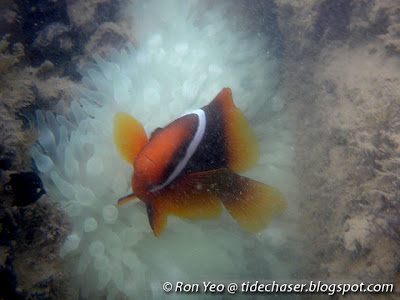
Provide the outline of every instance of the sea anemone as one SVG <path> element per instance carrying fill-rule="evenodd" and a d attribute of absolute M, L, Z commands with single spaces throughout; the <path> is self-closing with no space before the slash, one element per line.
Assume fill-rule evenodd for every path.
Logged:
<path fill-rule="evenodd" d="M 142 202 L 133 202 L 117 208 L 117 199 L 132 192 L 130 184 L 132 167 L 121 159 L 113 142 L 112 121 L 116 112 L 124 111 L 138 119 L 149 133 L 157 127 L 164 126 L 183 113 L 208 104 L 223 87 L 231 87 L 235 103 L 251 122 L 259 139 L 261 152 L 260 162 L 247 176 L 280 189 L 292 208 L 295 191 L 295 179 L 292 172 L 294 156 L 291 137 L 283 110 L 284 104 L 277 87 L 279 79 L 278 60 L 268 52 L 268 39 L 250 33 L 229 14 L 229 6 L 221 2 L 211 4 L 204 1 L 183 1 L 140 1 L 131 7 L 132 17 L 135 23 L 134 34 L 137 46 L 128 45 L 126 49 L 120 51 L 112 50 L 110 61 L 93 54 L 95 63 L 85 69 L 84 87 L 74 91 L 75 99 L 66 110 L 63 101 L 56 108 L 57 113 L 36 111 L 36 116 L 40 137 L 31 152 L 49 195 L 62 206 L 71 219 L 72 231 L 65 242 L 60 254 L 75 264 L 74 277 L 83 297 L 106 295 L 111 299 L 121 294 L 137 298 L 161 294 L 160 281 L 186 281 L 219 279 L 287 278 L 294 269 L 291 261 L 284 261 L 288 237 L 294 235 L 295 230 L 287 225 L 288 215 L 273 222 L 268 229 L 257 235 L 244 232 L 226 212 L 217 220 L 194 221 L 170 217 L 166 231 L 158 238 L 154 236 L 148 223 L 145 206 Z"/>

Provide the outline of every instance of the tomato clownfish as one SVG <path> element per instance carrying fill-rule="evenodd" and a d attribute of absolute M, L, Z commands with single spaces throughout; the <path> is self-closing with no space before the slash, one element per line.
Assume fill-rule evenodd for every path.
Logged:
<path fill-rule="evenodd" d="M 266 228 L 272 218 L 282 213 L 286 207 L 286 203 L 281 193 L 274 188 L 234 173 L 247 171 L 255 165 L 259 158 L 259 149 L 255 135 L 243 113 L 234 105 L 231 90 L 225 87 L 210 104 L 182 116 L 165 127 L 156 129 L 151 135 L 149 141 L 142 124 L 126 113 L 118 113 L 114 119 L 114 140 L 121 156 L 134 167 L 132 182 L 133 194 L 122 198 L 117 202 L 120 205 L 139 197 L 146 205 L 150 225 L 156 236 L 160 235 L 166 227 L 168 215 L 172 214 L 181 217 L 193 219 L 206 219 L 218 217 L 222 211 L 222 203 L 241 227 L 251 232 L 258 232 Z"/>

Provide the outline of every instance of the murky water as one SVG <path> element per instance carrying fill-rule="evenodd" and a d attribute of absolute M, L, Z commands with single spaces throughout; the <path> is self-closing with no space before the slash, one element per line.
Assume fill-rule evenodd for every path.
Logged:
<path fill-rule="evenodd" d="M 394 30 L 396 4 L 380 7 L 387 18 L 388 37 L 369 19 L 367 25 L 349 16 L 365 17 L 374 13 L 367 5 L 276 1 L 258 2 L 158 1 L 100 4 L 76 2 L 50 6 L 47 12 L 39 4 L 23 16 L 47 22 L 38 33 L 26 30 L 24 43 L 16 44 L 19 27 L 3 38 L 1 61 L 6 84 L 1 87 L 4 125 L 10 119 L 18 120 L 5 126 L 17 133 L 14 137 L 4 136 L 2 163 L 17 157 L 5 171 L 3 181 L 12 171 L 33 170 L 39 174 L 47 194 L 36 203 L 26 207 L 11 205 L 20 186 L 4 193 L 2 248 L 11 258 L 4 264 L 10 287 L 19 286 L 23 297 L 35 293 L 45 296 L 43 280 L 51 275 L 56 282 L 68 279 L 54 294 L 59 298 L 145 298 L 228 297 L 229 282 L 247 291 L 238 295 L 253 297 L 249 287 L 258 280 L 258 287 L 276 281 L 281 284 L 307 284 L 316 279 L 330 285 L 346 278 L 350 282 L 386 280 L 392 283 L 397 272 L 398 129 L 397 104 L 399 64 L 396 44 L 389 33 Z M 234 103 L 249 121 L 258 144 L 260 154 L 256 165 L 240 175 L 280 190 L 288 208 L 273 219 L 266 229 L 256 233 L 245 231 L 224 207 L 219 218 L 200 220 L 174 216 L 196 215 L 194 205 L 179 211 L 180 200 L 173 203 L 165 230 L 156 237 L 148 200 L 134 200 L 122 206 L 117 205 L 117 199 L 132 193 L 132 165 L 122 159 L 114 142 L 113 119 L 120 112 L 128 113 L 141 123 L 148 136 L 157 128 L 166 126 L 183 114 L 205 106 L 225 87 L 231 88 Z M 30 280 L 20 261 L 39 256 L 36 266 L 47 270 L 39 281 Z M 220 291 L 206 293 L 203 282 L 213 282 Z M 8 88 L 10 82 L 26 82 L 30 88 L 16 84 L 17 95 Z M 279 293 L 276 297 L 302 298 L 302 293 Z M 17 231 L 28 232 L 25 224 L 31 224 L 32 242 Z M 370 35 L 379 31 L 385 47 Z M 170 180 L 177 186 L 183 182 L 183 174 Z M 163 292 L 165 282 L 171 283 L 172 292 Z M 12 17 L 13 3 L 3 7 Z M 229 152 L 229 138 L 225 132 L 225 151 Z M 22 158 L 32 156 L 31 166 Z M 179 195 L 195 195 L 190 189 Z M 197 165 L 213 163 L 198 160 Z M 67 66 L 70 60 L 78 67 Z"/>

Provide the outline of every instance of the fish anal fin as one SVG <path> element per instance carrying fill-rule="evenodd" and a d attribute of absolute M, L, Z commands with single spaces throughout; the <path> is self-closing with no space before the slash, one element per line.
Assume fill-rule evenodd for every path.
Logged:
<path fill-rule="evenodd" d="M 163 232 L 167 224 L 167 220 L 168 216 L 166 212 L 163 209 L 160 204 L 160 199 L 156 199 L 150 203 L 146 203 L 147 212 L 150 225 L 154 233 L 157 237 Z"/>
<path fill-rule="evenodd" d="M 135 119 L 126 113 L 120 112 L 115 115 L 114 120 L 114 125 L 113 129 L 114 141 L 121 156 L 125 160 L 131 164 L 134 162 L 137 156 L 140 151 L 148 142 L 147 136 L 143 127 L 140 122 Z"/>
<path fill-rule="evenodd" d="M 282 194 L 276 189 L 251 179 L 239 175 L 228 169 L 219 169 L 213 171 L 191 174 L 192 181 L 197 182 L 216 195 L 221 200 L 225 207 L 239 224 L 243 228 L 250 232 L 258 232 L 266 228 L 270 222 L 272 218 L 281 214 L 287 206 Z"/>
<path fill-rule="evenodd" d="M 220 199 L 214 194 L 209 192 L 205 189 L 202 188 L 201 184 L 191 185 L 184 176 L 178 183 L 170 188 L 167 195 L 163 195 L 166 200 L 167 211 L 172 214 L 181 217 L 191 219 L 210 219 L 219 217 L 222 211 L 222 207 Z"/>
<path fill-rule="evenodd" d="M 231 89 L 225 87 L 216 97 L 213 102 L 221 107 L 224 117 L 226 136 L 226 140 L 228 152 L 228 167 L 235 172 L 245 172 L 254 166 L 259 161 L 259 148 L 256 136 L 248 121 L 241 110 L 234 105 Z"/>
<path fill-rule="evenodd" d="M 150 224 L 156 236 L 159 236 L 164 230 L 167 224 L 167 219 L 168 215 L 173 215 L 184 218 L 191 219 L 211 219 L 219 217 L 222 211 L 222 205 L 218 196 L 202 188 L 199 184 L 193 185 L 189 184 L 191 183 L 186 176 L 184 176 L 171 186 L 161 191 L 159 197 L 147 203 L 147 210 Z"/>
<path fill-rule="evenodd" d="M 187 175 L 180 178 L 163 191 L 160 196 L 162 200 L 161 206 L 163 210 L 170 214 L 185 218 L 194 219 L 209 219 L 218 217 L 222 211 L 222 206 L 219 197 L 205 188 L 203 188 L 201 182 L 193 182 L 190 175 Z"/>

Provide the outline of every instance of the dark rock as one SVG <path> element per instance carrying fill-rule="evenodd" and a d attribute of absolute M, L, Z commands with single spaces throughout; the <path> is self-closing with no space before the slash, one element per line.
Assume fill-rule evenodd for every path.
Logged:
<path fill-rule="evenodd" d="M 55 23 L 59 23 L 69 25 L 69 20 L 67 15 L 66 6 L 66 1 L 64 0 L 59 1 L 45 0 L 34 0 L 22 1 L 17 1 L 18 7 L 23 25 L 23 32 L 25 36 L 25 44 L 32 44 L 37 37 L 39 32 L 46 28 L 50 24 Z"/>
<path fill-rule="evenodd" d="M 2 145 L 0 145 L 0 169 L 3 170 L 10 170 L 16 157 L 15 151 L 13 150 L 6 150 L 4 146 Z"/>
<path fill-rule="evenodd" d="M 346 39 L 349 34 L 348 26 L 350 21 L 350 16 L 352 11 L 351 2 L 353 1 L 347 0 L 338 0 L 336 1 L 326 1 L 321 4 L 319 11 L 319 17 L 316 21 L 314 35 L 314 39 L 318 41 L 323 38 L 326 38 L 327 40 Z"/>
<path fill-rule="evenodd" d="M 2 287 L 0 290 L 0 299 L 16 299 L 14 300 L 24 299 L 24 298 L 16 289 L 16 277 L 12 270 L 13 269 L 11 269 L 7 267 L 1 267 L 0 270 L 0 282 L 2 283 Z"/>
<path fill-rule="evenodd" d="M 74 47 L 70 37 L 69 36 L 69 28 L 63 24 L 57 23 L 52 23 L 41 31 L 39 32 L 37 37 L 34 41 L 30 50 L 30 56 L 31 62 L 33 66 L 38 66 L 42 64 L 45 60 L 51 61 L 54 65 L 58 66 L 62 66 L 67 64 L 67 62 L 70 62 L 73 54 Z"/>

